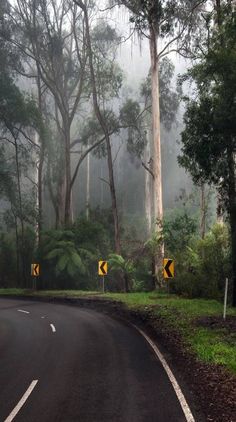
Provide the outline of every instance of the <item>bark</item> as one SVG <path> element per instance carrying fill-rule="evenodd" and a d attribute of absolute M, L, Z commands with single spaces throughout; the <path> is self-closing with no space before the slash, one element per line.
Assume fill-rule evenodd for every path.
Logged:
<path fill-rule="evenodd" d="M 206 203 L 205 198 L 206 200 L 205 193 L 205 186 L 203 183 L 201 186 L 201 193 L 200 208 L 201 212 L 200 225 L 200 234 L 202 239 L 206 238 L 205 237 L 206 227 Z"/>
<path fill-rule="evenodd" d="M 87 158 L 87 172 L 86 189 L 86 219 L 89 220 L 89 216 L 90 202 L 90 156 L 88 153 Z"/>
<path fill-rule="evenodd" d="M 82 9 L 84 13 L 85 23 L 85 27 L 87 43 L 87 48 L 89 60 L 90 71 L 91 81 L 93 93 L 93 99 L 94 111 L 104 133 L 107 150 L 107 159 L 109 174 L 109 184 L 111 196 L 112 208 L 114 224 L 115 238 L 115 252 L 119 255 L 121 250 L 120 237 L 120 231 L 118 215 L 116 195 L 114 179 L 112 155 L 111 148 L 109 132 L 104 119 L 102 115 L 98 101 L 98 97 L 97 92 L 95 75 L 93 61 L 93 55 L 90 36 L 89 21 L 87 8 L 82 1 L 75 1 Z"/>
<path fill-rule="evenodd" d="M 124 292 L 127 293 L 130 291 L 129 286 L 129 278 L 127 274 L 124 274 Z"/>
<path fill-rule="evenodd" d="M 145 211 L 147 230 L 147 238 L 151 238 L 152 214 L 152 209 L 153 189 L 153 178 L 149 172 L 145 170 Z M 148 135 L 148 141 L 145 152 L 145 161 L 146 163 L 150 163 L 151 155 L 150 143 L 149 134 Z"/>
<path fill-rule="evenodd" d="M 150 42 L 151 64 L 152 97 L 152 119 L 153 141 L 153 162 L 154 184 L 154 210 L 155 228 L 158 233 L 160 233 L 162 224 L 163 216 L 162 187 L 161 164 L 161 153 L 160 130 L 160 112 L 159 89 L 159 70 L 158 47 L 158 32 L 154 26 L 150 25 Z M 164 244 L 161 244 L 157 252 L 155 259 L 155 272 L 157 279 L 162 268 L 164 253 Z"/>
<path fill-rule="evenodd" d="M 45 148 L 43 140 L 39 138 L 40 150 L 39 158 L 38 171 L 38 182 L 37 180 L 38 186 L 38 218 L 37 231 L 38 243 L 40 244 L 42 228 L 43 220 L 43 210 L 42 212 L 43 204 L 42 186 L 43 184 L 43 169 L 45 154 Z M 39 74 L 39 68 L 37 64 L 37 84 L 38 96 L 38 100 L 39 110 L 42 117 L 43 115 L 42 95 L 41 82 Z"/>
<path fill-rule="evenodd" d="M 26 282 L 27 278 L 26 276 L 25 255 L 25 250 L 24 246 L 25 238 L 23 214 L 22 203 L 21 187 L 20 178 L 20 169 L 18 153 L 18 148 L 17 141 L 16 139 L 14 140 L 15 152 L 16 169 L 17 181 L 18 199 L 19 211 L 19 215 L 21 231 L 21 247 L 20 252 L 22 268 L 22 279 L 23 283 L 22 287 L 26 287 Z"/>
<path fill-rule="evenodd" d="M 103 167 L 101 162 L 100 175 L 100 206 L 101 210 L 103 208 L 104 198 L 104 183 L 102 179 L 103 179 Z"/>
<path fill-rule="evenodd" d="M 72 214 L 71 193 L 71 166 L 70 145 L 70 126 L 69 122 L 66 121 L 64 124 L 65 138 L 65 173 L 66 177 L 65 184 L 65 215 L 64 217 L 65 225 L 68 226 L 72 223 Z"/>
<path fill-rule="evenodd" d="M 235 161 L 234 157 L 233 148 L 228 148 L 227 153 L 228 158 L 229 174 L 228 196 L 229 198 L 229 215 L 230 219 L 231 237 L 232 264 L 232 274 L 233 288 L 232 303 L 235 308 L 236 306 L 236 182 L 235 165 Z"/>
<path fill-rule="evenodd" d="M 17 280 L 17 287 L 20 287 L 20 277 L 19 279 L 20 271 L 20 253 L 19 242 L 18 225 L 16 213 L 13 211 L 13 207 L 11 203 L 11 210 L 14 218 L 15 226 L 16 245 L 16 266 L 17 272 L 16 276 Z"/>

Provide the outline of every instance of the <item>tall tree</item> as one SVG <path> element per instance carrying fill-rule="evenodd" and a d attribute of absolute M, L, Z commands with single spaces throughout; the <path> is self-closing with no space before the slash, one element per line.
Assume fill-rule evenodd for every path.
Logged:
<path fill-rule="evenodd" d="M 188 99 L 187 108 L 184 119 L 185 129 L 182 134 L 182 155 L 179 159 L 180 164 L 189 170 L 195 183 L 211 183 L 218 187 L 225 208 L 228 213 L 231 231 L 232 257 L 233 283 L 233 305 L 236 306 L 236 165 L 235 161 L 236 145 L 236 104 L 235 100 L 236 92 L 236 14 L 230 3 L 221 1 L 220 6 L 213 15 L 213 19 L 220 19 L 221 25 L 208 31 L 207 43 L 203 39 L 202 52 L 202 60 L 189 71 L 187 77 L 193 79 L 197 87 L 198 97 L 194 99 Z"/>
<path fill-rule="evenodd" d="M 112 155 L 110 138 L 109 129 L 106 123 L 106 118 L 102 111 L 99 94 L 98 86 L 96 78 L 95 66 L 94 61 L 94 56 L 91 38 L 91 32 L 89 18 L 89 6 L 91 6 L 90 1 L 89 3 L 78 0 L 73 0 L 80 8 L 83 12 L 84 16 L 86 37 L 87 49 L 89 59 L 90 77 L 92 89 L 92 94 L 94 110 L 95 114 L 104 134 L 106 145 L 107 155 L 107 159 L 109 175 L 109 184 L 111 196 L 113 216 L 114 221 L 115 237 L 115 250 L 117 254 L 120 254 L 121 250 L 119 221 L 115 185 L 113 167 Z"/>
<path fill-rule="evenodd" d="M 70 224 L 72 219 L 71 194 L 71 128 L 85 88 L 87 56 L 84 41 L 83 23 L 81 16 L 73 2 L 63 0 L 58 6 L 56 0 L 34 2 L 27 0 L 17 0 L 16 5 L 12 5 L 10 15 L 18 33 L 18 37 L 11 41 L 22 53 L 32 76 L 37 78 L 37 74 L 52 96 L 58 115 L 58 127 L 63 148 L 63 158 L 61 168 L 65 189 L 65 195 L 62 194 L 60 208 L 64 207 L 63 220 L 59 224 Z M 29 72 L 21 72 L 24 76 L 29 76 Z"/>
<path fill-rule="evenodd" d="M 176 51 L 185 57 L 189 55 L 189 44 L 191 31 L 196 20 L 196 13 L 205 1 L 196 0 L 191 2 L 186 0 L 173 1 L 139 0 L 111 0 L 110 3 L 126 6 L 131 13 L 131 20 L 135 25 L 141 37 L 144 36 L 148 38 L 150 47 L 151 67 L 152 119 L 153 153 L 154 194 L 154 213 L 157 232 L 161 232 L 163 213 L 162 186 L 161 157 L 160 120 L 160 98 L 159 75 L 159 67 L 160 59 L 171 52 Z M 164 245 L 162 242 L 156 253 L 155 264 L 155 270 L 157 278 L 161 271 L 164 252 Z"/>

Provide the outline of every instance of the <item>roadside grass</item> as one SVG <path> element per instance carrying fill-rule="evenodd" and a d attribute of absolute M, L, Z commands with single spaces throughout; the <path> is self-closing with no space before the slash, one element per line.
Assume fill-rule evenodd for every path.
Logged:
<path fill-rule="evenodd" d="M 236 373 L 236 336 L 232 336 L 225 329 L 209 329 L 196 325 L 195 320 L 200 317 L 211 316 L 222 317 L 223 309 L 223 305 L 216 300 L 194 299 L 184 299 L 178 296 L 153 293 L 113 294 L 106 294 L 110 298 L 124 302 L 130 309 L 139 309 L 151 306 L 153 315 L 161 316 L 167 329 L 173 329 L 179 333 L 183 339 L 187 348 L 195 352 L 199 360 L 214 364 L 220 364 L 225 366 L 232 372 Z M 236 309 L 229 307 L 227 309 L 227 315 L 236 317 Z"/>
<path fill-rule="evenodd" d="M 146 308 L 150 309 L 153 315 L 160 316 L 167 330 L 174 330 L 179 333 L 184 341 L 186 348 L 195 352 L 199 360 L 215 364 L 222 364 L 232 372 L 236 374 L 236 333 L 230 333 L 225 329 L 211 329 L 199 326 L 195 322 L 197 318 L 211 316 L 222 317 L 223 309 L 223 305 L 215 300 L 195 299 L 186 299 L 173 295 L 161 294 L 156 292 L 134 293 L 105 293 L 88 291 L 68 290 L 61 291 L 57 290 L 37 291 L 17 289 L 0 289 L 0 295 L 21 295 L 53 297 L 90 297 L 99 296 L 107 299 L 119 301 L 125 303 L 128 308 L 140 310 Z M 227 316 L 236 316 L 236 309 L 229 307 L 227 309 Z"/>
<path fill-rule="evenodd" d="M 13 288 L 11 289 L 0 289 L 0 296 L 4 295 L 9 296 L 14 295 L 25 296 L 32 296 L 53 297 L 72 297 L 91 296 L 97 296 L 102 294 L 96 291 L 91 291 L 69 290 L 41 290 L 21 289 Z"/>

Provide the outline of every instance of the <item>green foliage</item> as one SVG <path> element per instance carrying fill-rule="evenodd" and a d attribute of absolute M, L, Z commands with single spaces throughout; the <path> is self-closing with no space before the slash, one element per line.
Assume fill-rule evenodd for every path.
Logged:
<path fill-rule="evenodd" d="M 228 208 L 229 190 L 231 174 L 230 173 L 229 157 L 231 153 L 236 147 L 236 120 L 235 122 L 236 108 L 234 98 L 236 90 L 236 60 L 235 45 L 236 47 L 235 13 L 225 17 L 222 12 L 222 19 L 224 17 L 224 22 L 219 33 L 213 32 L 209 38 L 208 49 L 204 54 L 200 63 L 196 65 L 189 71 L 185 78 L 194 81 L 197 87 L 197 96 L 194 100 L 187 98 L 187 106 L 184 118 L 185 128 L 182 134 L 182 154 L 179 158 L 179 163 L 189 171 L 196 183 L 208 182 L 217 185 L 220 189 L 224 202 L 226 208 Z"/>
<path fill-rule="evenodd" d="M 96 211 L 91 211 L 91 220 L 88 221 L 84 218 L 79 218 L 69 229 L 51 230 L 43 233 L 40 247 L 38 253 L 38 258 L 42 266 L 42 288 L 67 288 L 71 289 L 76 288 L 88 290 L 89 289 L 96 289 L 98 284 L 97 269 L 98 260 L 105 259 L 111 249 L 109 229 L 105 225 L 106 221 L 102 222 L 96 221 L 93 215 Z M 99 213 L 97 209 L 98 219 L 99 221 Z"/>
<path fill-rule="evenodd" d="M 165 57 L 160 61 L 159 76 L 160 104 L 160 118 L 166 129 L 170 130 L 176 120 L 176 115 L 179 107 L 181 94 L 182 93 L 180 85 L 177 84 L 176 89 L 173 89 L 174 66 L 170 59 Z M 142 84 L 141 87 L 141 96 L 146 101 L 144 102 L 151 106 L 151 77 L 150 72 L 147 78 Z"/>
<path fill-rule="evenodd" d="M 67 278 L 72 281 L 76 281 L 79 276 L 84 276 L 88 271 L 88 264 L 95 258 L 93 254 L 85 249 L 76 246 L 75 233 L 69 230 L 61 230 L 59 231 L 51 231 L 44 234 L 43 241 L 43 260 L 47 260 L 55 277 L 59 279 Z"/>
<path fill-rule="evenodd" d="M 227 226 L 215 225 L 207 234 L 204 239 L 193 238 L 189 245 L 187 244 L 180 250 L 174 254 L 176 271 L 176 278 L 171 283 L 173 291 L 177 293 L 184 294 L 191 297 L 201 297 L 222 299 L 224 292 L 225 278 L 231 276 L 230 263 L 230 247 L 229 234 Z"/>
<path fill-rule="evenodd" d="M 163 240 L 163 234 L 159 232 L 155 231 L 154 233 L 153 231 L 152 237 L 145 242 L 145 246 L 149 251 L 150 252 L 151 256 L 155 256 L 156 253 Z"/>
<path fill-rule="evenodd" d="M 108 258 L 108 261 L 110 268 L 111 266 L 111 270 L 118 271 L 122 271 L 124 275 L 131 276 L 133 275 L 135 270 L 133 262 L 129 259 L 125 259 L 121 256 L 117 254 L 110 254 Z"/>
<path fill-rule="evenodd" d="M 135 273 L 135 269 L 133 261 L 130 259 L 124 259 L 121 255 L 115 254 L 113 253 L 108 256 L 108 264 L 110 269 L 116 273 L 120 273 L 124 281 L 124 291 L 130 291 L 131 288 L 133 283 L 132 282 L 132 277 L 133 277 Z"/>
<path fill-rule="evenodd" d="M 195 219 L 189 216 L 185 213 L 178 215 L 169 221 L 165 219 L 163 225 L 163 232 L 165 243 L 165 248 L 173 254 L 175 255 L 184 250 L 189 243 L 194 234 L 196 234 L 196 230 L 197 228 Z"/>

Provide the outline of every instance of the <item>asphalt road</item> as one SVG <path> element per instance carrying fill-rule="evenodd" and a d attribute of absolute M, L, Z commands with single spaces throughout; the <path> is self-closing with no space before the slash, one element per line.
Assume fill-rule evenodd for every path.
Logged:
<path fill-rule="evenodd" d="M 134 328 L 96 312 L 66 305 L 7 299 L 0 299 L 0 422 L 12 420 L 9 416 L 24 396 L 33 380 L 37 382 L 22 407 L 17 410 L 13 420 L 19 422 L 71 422 L 182 422 L 186 420 L 174 390 L 160 362 L 147 342 Z"/>

